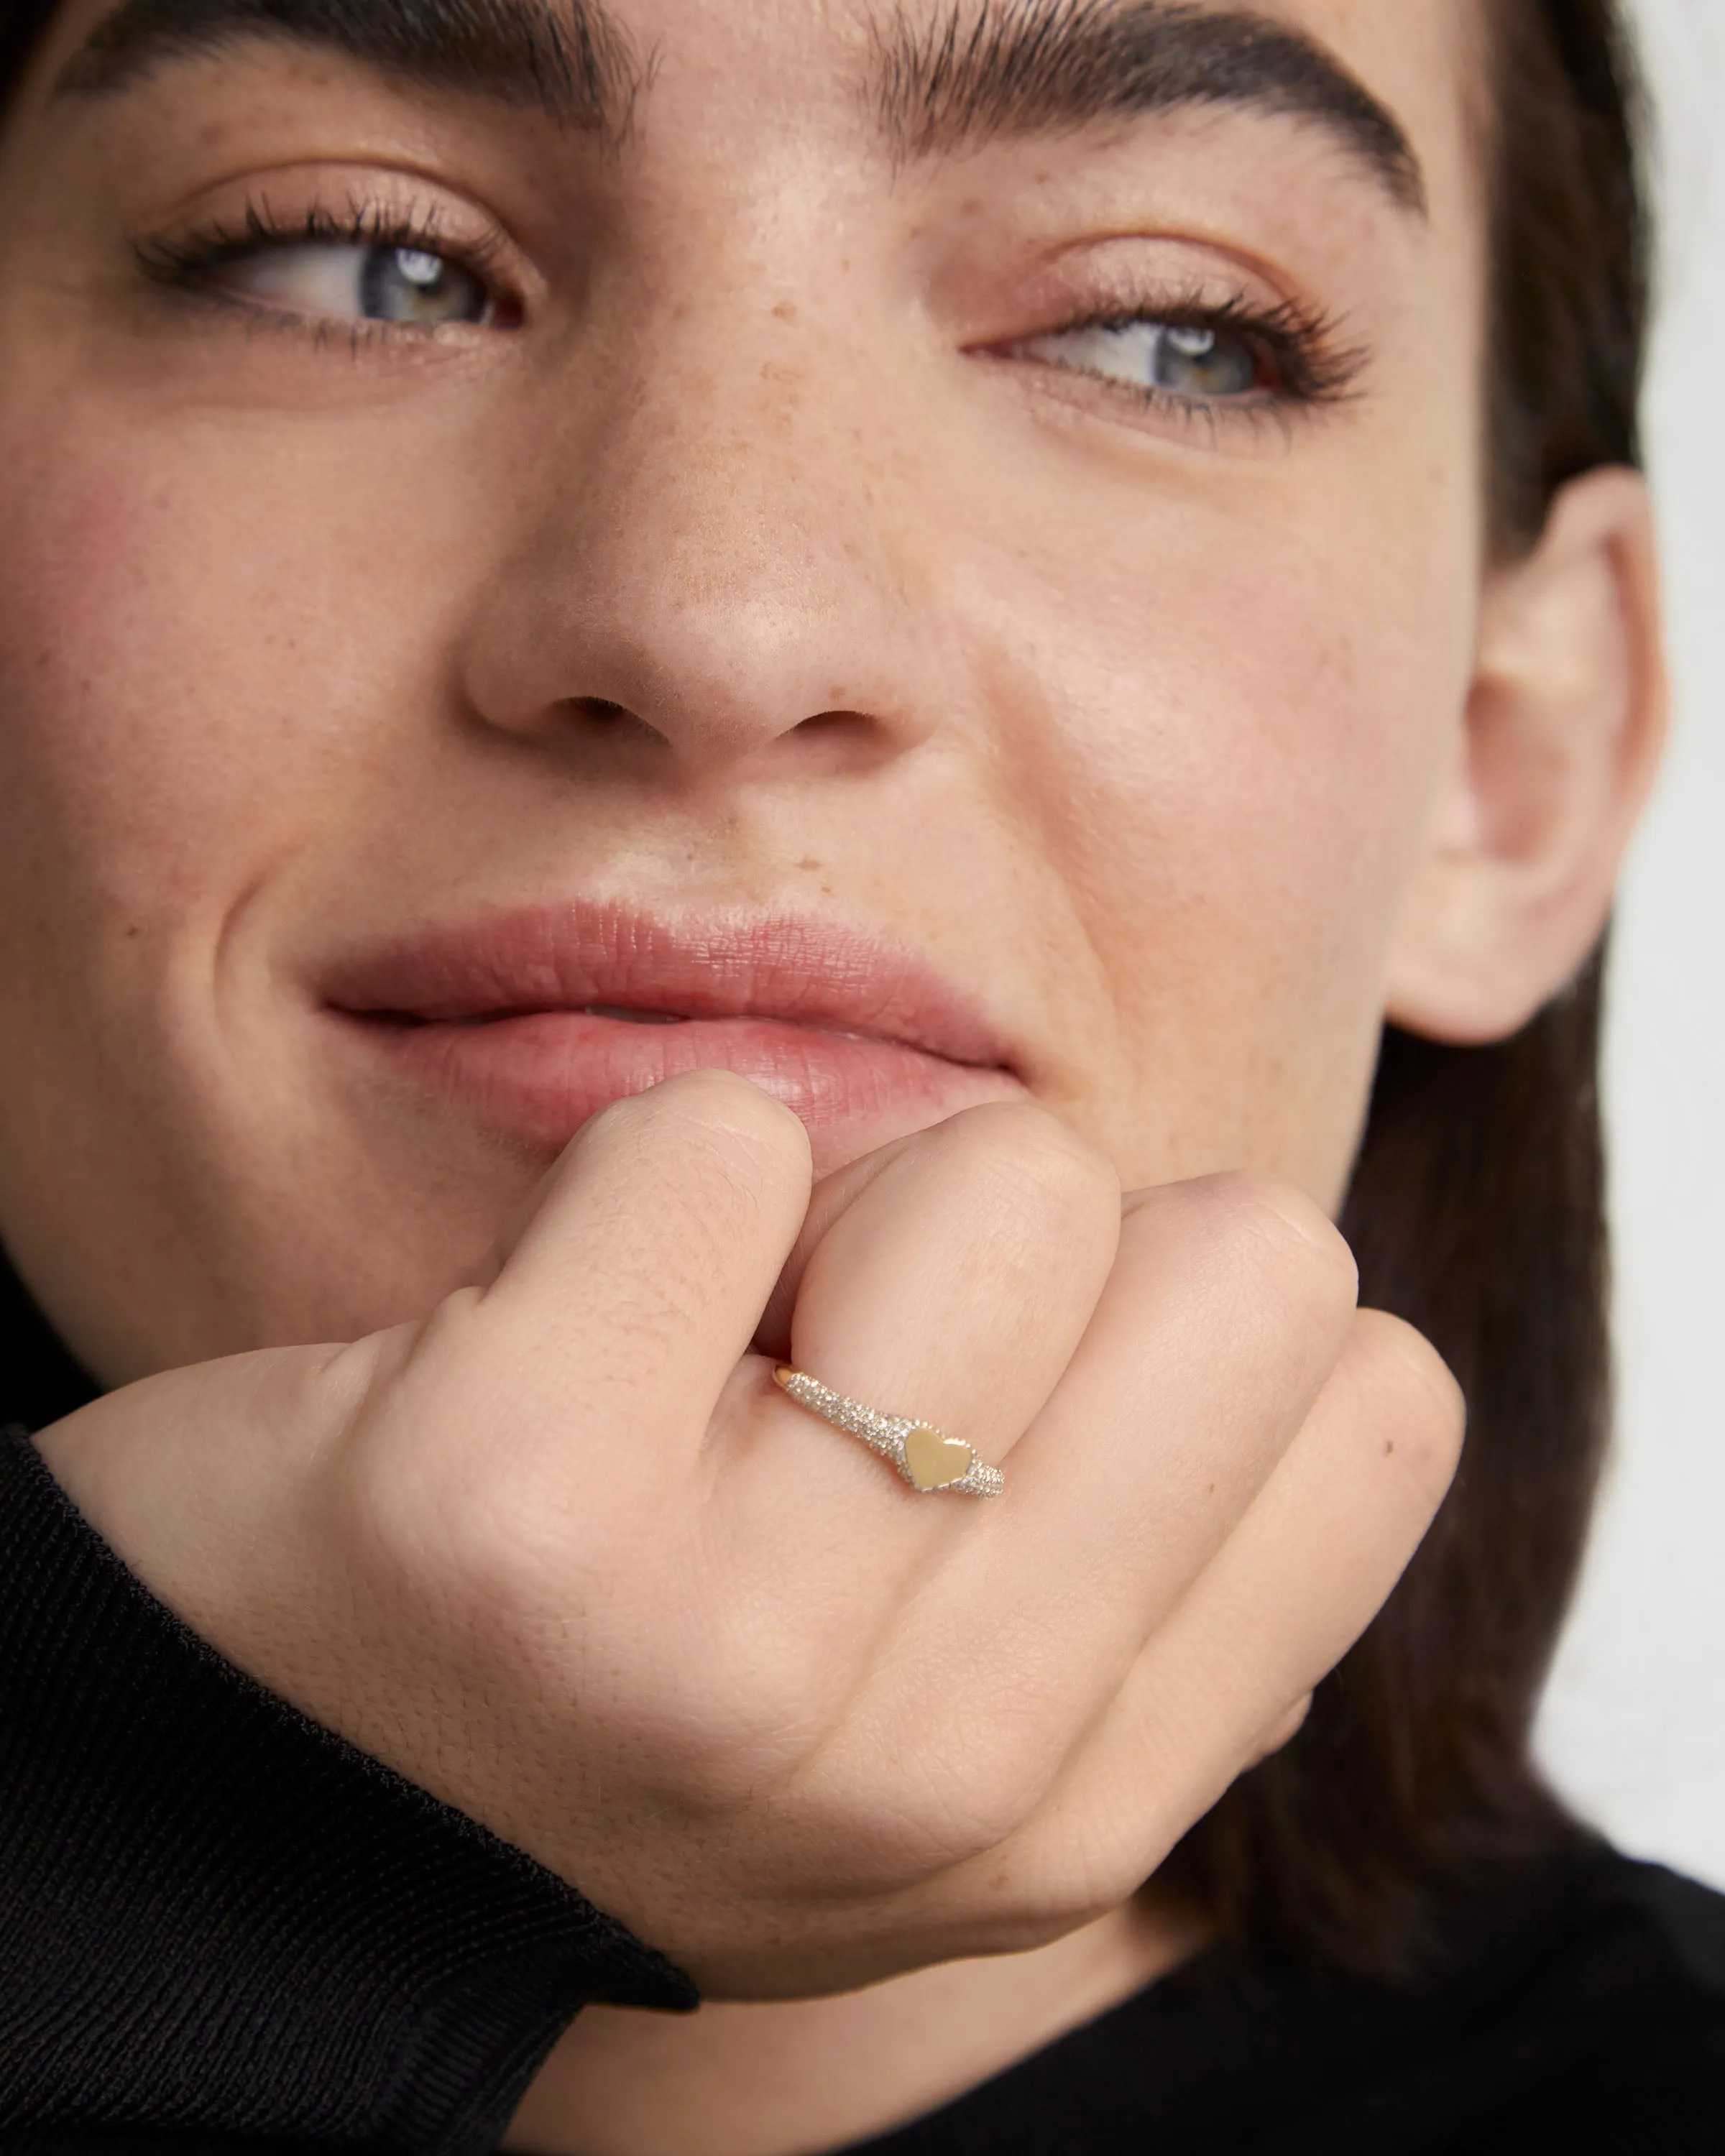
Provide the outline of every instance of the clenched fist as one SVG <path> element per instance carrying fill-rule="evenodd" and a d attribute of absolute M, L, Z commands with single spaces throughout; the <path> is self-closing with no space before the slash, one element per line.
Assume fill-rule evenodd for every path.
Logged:
<path fill-rule="evenodd" d="M 1305 1697 L 1372 1619 L 1420 1540 L 1454 1471 L 1463 1419 L 1456 1389 L 1432 1350 L 1399 1322 L 1357 1310 L 1348 1252 L 1319 1209 L 1285 1188 L 1230 1177 L 1126 1196 L 1105 1160 L 1034 1108 L 981 1107 L 865 1159 L 814 1189 L 803 1127 L 742 1079 L 703 1073 L 606 1109 L 578 1135 L 486 1278 L 411 1324 L 345 1346 L 261 1352 L 151 1378 L 102 1399 L 40 1439 L 49 1465 L 95 1525 L 157 1594 L 240 1668 L 327 1726 L 535 1856 L 693 1974 L 708 1996 L 776 1997 L 844 1989 L 938 1960 L 1038 1944 L 1122 1902 L 1241 1770 L 1296 1727 Z M 932 1422 L 1005 1470 L 1003 1501 L 916 1493 L 860 1443 L 814 1419 L 770 1382 L 779 1358 L 872 1404 Z"/>

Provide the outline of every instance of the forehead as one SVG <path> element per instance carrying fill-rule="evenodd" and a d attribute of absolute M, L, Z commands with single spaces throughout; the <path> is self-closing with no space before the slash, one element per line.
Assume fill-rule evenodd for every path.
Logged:
<path fill-rule="evenodd" d="M 1211 105 L 1276 115 L 1318 127 L 1393 191 L 1414 200 L 1422 190 L 1418 136 L 1440 140 L 1477 85 L 1476 0 L 75 0 L 60 13 L 56 64 L 60 80 L 89 90 L 111 90 L 176 59 L 261 38 L 334 49 L 400 74 L 542 107 L 572 124 L 622 132 L 666 82 L 692 65 L 716 96 L 747 85 L 764 118 L 773 82 L 816 90 L 817 105 L 848 90 L 900 150 L 927 151 L 962 146 L 984 132 L 1078 125 L 1153 109 Z"/>
<path fill-rule="evenodd" d="M 103 124 L 112 98 L 163 84 L 174 101 L 131 116 L 155 142 L 219 141 L 224 158 L 305 131 L 315 114 L 331 156 L 372 131 L 474 121 L 553 187 L 566 184 L 545 126 L 603 145 L 608 187 L 647 207 L 655 228 L 723 227 L 884 215 L 907 162 L 963 199 L 1045 218 L 1219 217 L 1230 244 L 1348 259 L 1381 299 L 1399 285 L 1404 312 L 1443 312 L 1475 337 L 1490 233 L 1480 117 L 1488 107 L 1486 41 L 1478 0 L 69 0 L 37 72 L 60 113 Z M 1085 207 L 1045 183 L 1108 195 Z M 396 100 L 381 122 L 372 84 Z"/>

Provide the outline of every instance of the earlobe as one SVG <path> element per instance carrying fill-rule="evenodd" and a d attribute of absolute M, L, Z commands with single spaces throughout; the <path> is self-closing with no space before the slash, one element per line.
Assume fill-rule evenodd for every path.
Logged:
<path fill-rule="evenodd" d="M 1652 522 L 1645 480 L 1626 468 L 1592 471 L 1561 490 L 1539 543 L 1524 559 L 1492 572 L 1483 596 L 1476 664 L 1445 788 L 1434 804 L 1430 839 L 1391 948 L 1386 1015 L 1404 1029 L 1440 1040 L 1476 1045 L 1512 1034 L 1578 972 L 1604 928 L 1622 856 L 1656 769 L 1665 732 L 1666 691 Z"/>

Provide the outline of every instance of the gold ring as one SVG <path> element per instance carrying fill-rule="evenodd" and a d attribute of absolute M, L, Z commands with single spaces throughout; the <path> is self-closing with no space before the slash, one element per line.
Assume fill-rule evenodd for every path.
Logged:
<path fill-rule="evenodd" d="M 922 1493 L 947 1492 L 978 1496 L 1003 1496 L 1005 1479 L 1000 1470 L 978 1459 L 971 1447 L 915 1419 L 887 1415 L 830 1389 L 808 1374 L 781 1364 L 773 1369 L 774 1382 L 795 1402 L 836 1428 L 858 1438 L 891 1464 L 911 1486 Z"/>

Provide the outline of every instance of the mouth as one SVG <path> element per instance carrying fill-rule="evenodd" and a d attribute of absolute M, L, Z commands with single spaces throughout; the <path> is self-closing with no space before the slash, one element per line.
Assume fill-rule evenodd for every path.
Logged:
<path fill-rule="evenodd" d="M 791 1107 L 814 1132 L 840 1124 L 908 1130 L 980 1101 L 1023 1096 L 1009 1050 L 973 1004 L 918 956 L 865 930 L 800 917 L 741 913 L 669 920 L 581 902 L 490 915 L 466 924 L 430 931 L 337 963 L 321 988 L 326 1011 L 418 1090 L 454 1100 L 487 1123 L 542 1147 L 559 1148 L 598 1108 L 688 1070 L 726 1068 L 752 1081 Z"/>

